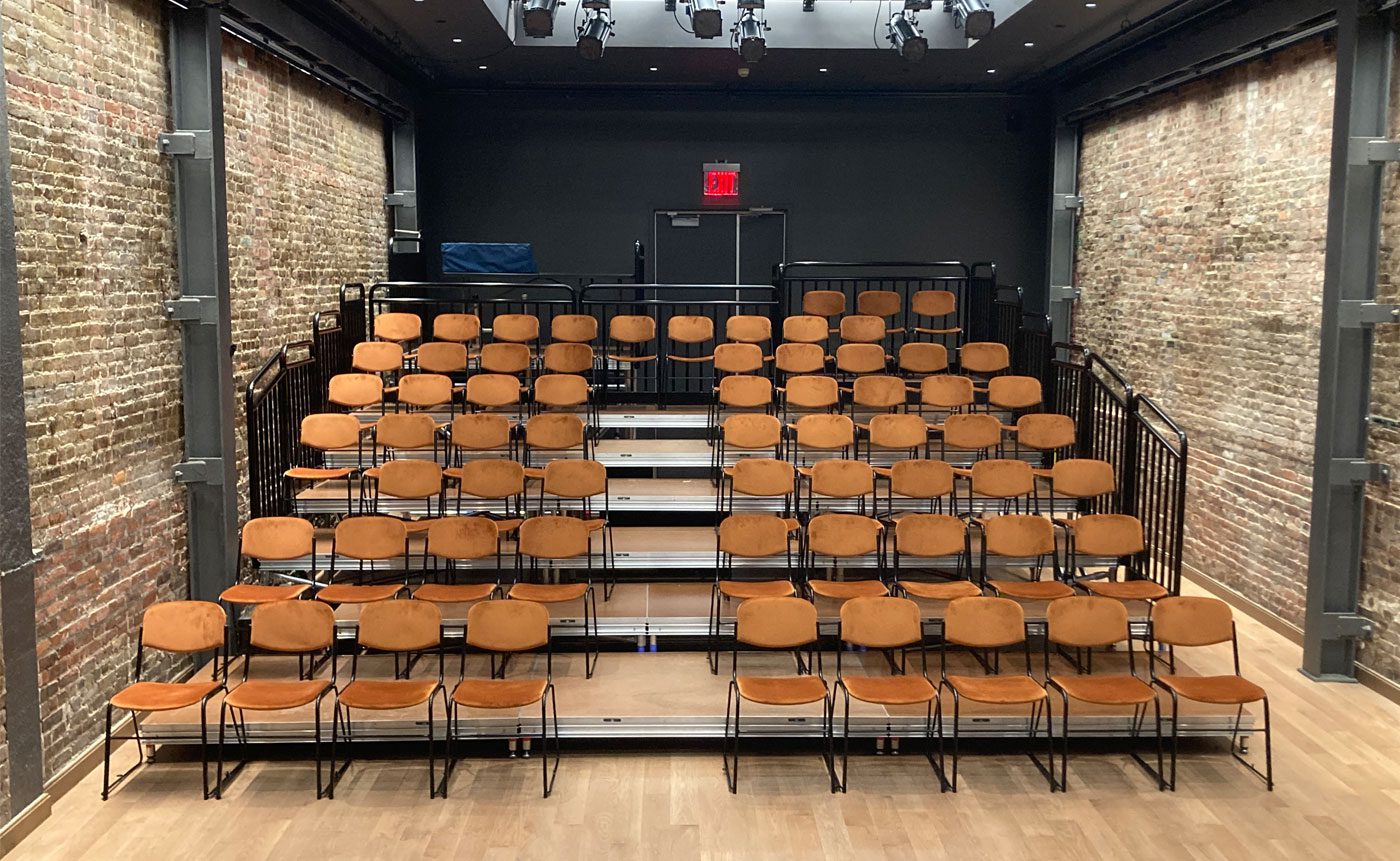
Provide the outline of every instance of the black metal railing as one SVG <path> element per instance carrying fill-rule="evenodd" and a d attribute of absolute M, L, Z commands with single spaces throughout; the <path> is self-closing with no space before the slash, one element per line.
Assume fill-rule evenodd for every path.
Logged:
<path fill-rule="evenodd" d="M 300 422 L 306 416 L 322 409 L 325 401 L 325 388 L 311 341 L 290 343 L 277 351 L 250 380 L 245 390 L 250 514 L 254 517 L 285 515 L 294 509 L 291 491 L 283 473 L 292 466 L 313 464 L 315 454 L 299 444 Z"/>
<path fill-rule="evenodd" d="M 572 286 L 556 281 L 516 282 L 380 282 L 369 288 L 367 302 L 370 333 L 376 315 L 388 312 L 414 312 L 422 319 L 424 338 L 430 339 L 434 320 L 440 313 L 475 313 L 480 318 L 483 334 L 488 340 L 496 317 L 503 314 L 530 314 L 539 318 L 542 336 L 547 337 L 555 315 L 575 313 L 579 291 Z"/>
<path fill-rule="evenodd" d="M 781 264 L 777 268 L 775 282 L 779 290 L 782 316 L 802 313 L 802 294 L 811 291 L 834 291 L 844 294 L 847 313 L 856 313 L 859 293 L 871 290 L 892 291 L 900 295 L 904 318 L 898 322 L 910 321 L 905 330 L 894 334 L 891 346 L 896 349 L 907 340 L 913 340 L 914 316 L 910 307 L 913 294 L 927 290 L 944 290 L 954 294 L 956 303 L 955 322 L 924 322 L 925 326 L 933 328 L 959 327 L 967 333 L 969 316 L 969 286 L 972 281 L 972 266 L 957 261 L 913 262 L 835 262 L 803 261 Z M 946 339 L 946 345 L 951 349 L 961 343 L 961 339 Z M 916 340 L 937 339 L 938 335 L 917 338 Z"/>
<path fill-rule="evenodd" d="M 994 340 L 996 313 L 994 308 L 998 293 L 996 267 L 994 263 L 980 262 L 969 265 L 968 284 L 963 296 L 959 296 L 959 303 L 964 309 L 962 325 L 966 341 L 983 342 Z"/>
<path fill-rule="evenodd" d="M 1134 575 L 1156 581 L 1174 594 L 1179 593 L 1183 559 L 1188 447 L 1187 435 L 1156 403 L 1146 396 L 1135 395 L 1129 421 L 1128 445 L 1132 467 L 1131 495 L 1125 498 L 1125 510 L 1139 518 L 1143 526 L 1147 551 Z"/>

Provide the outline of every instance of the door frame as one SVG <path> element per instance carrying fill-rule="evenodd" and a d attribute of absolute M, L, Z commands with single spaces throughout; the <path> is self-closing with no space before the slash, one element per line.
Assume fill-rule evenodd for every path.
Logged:
<path fill-rule="evenodd" d="M 744 218 L 749 217 L 779 216 L 782 221 L 782 237 L 781 258 L 777 263 L 785 263 L 787 250 L 787 221 L 788 211 L 784 209 L 760 207 L 751 207 L 742 209 L 654 209 L 652 216 L 653 239 L 651 260 L 654 283 L 664 283 L 660 277 L 660 251 L 658 222 L 660 217 L 689 216 L 717 216 L 732 217 L 734 221 L 735 260 L 734 281 L 736 285 L 741 283 L 742 251 L 741 225 Z"/>

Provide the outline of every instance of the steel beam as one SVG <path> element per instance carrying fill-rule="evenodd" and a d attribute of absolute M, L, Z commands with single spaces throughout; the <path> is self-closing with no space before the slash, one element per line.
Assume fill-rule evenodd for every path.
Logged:
<path fill-rule="evenodd" d="M 1302 673 L 1316 680 L 1354 681 L 1356 640 L 1369 634 L 1369 626 L 1357 615 L 1362 556 L 1365 483 L 1382 474 L 1366 464 L 1373 324 L 1389 316 L 1364 310 L 1374 300 L 1386 164 L 1383 158 L 1356 158 L 1354 138 L 1384 142 L 1388 134 L 1388 109 L 1394 42 L 1391 12 L 1376 12 L 1374 2 L 1344 0 L 1338 4 L 1337 67 L 1322 308 L 1318 402 Z"/>
<path fill-rule="evenodd" d="M 1072 336 L 1071 327 L 1074 304 L 1079 295 L 1074 269 L 1077 221 L 1082 201 L 1078 195 L 1079 154 L 1081 139 L 1081 128 L 1079 122 L 1057 123 L 1053 142 L 1052 187 L 1049 223 L 1047 274 L 1048 282 L 1047 293 L 1052 324 L 1052 341 L 1069 342 Z"/>
<path fill-rule="evenodd" d="M 174 141 L 207 141 L 207 146 L 180 147 L 174 158 L 176 226 L 180 298 L 167 303 L 166 314 L 182 326 L 185 462 L 173 466 L 174 477 L 188 486 L 188 547 L 191 599 L 214 600 L 233 581 L 236 570 L 237 492 L 235 465 L 235 411 L 225 184 L 225 161 L 221 53 L 221 14 L 217 8 L 196 6 L 167 9 L 173 134 L 161 138 Z"/>
<path fill-rule="evenodd" d="M 406 120 L 393 122 L 391 134 L 391 182 L 393 191 L 385 196 L 385 204 L 392 209 L 392 235 L 390 241 L 390 254 L 418 254 L 421 250 L 417 201 L 416 166 L 416 124 L 412 117 Z"/>
<path fill-rule="evenodd" d="M 9 813 L 14 816 L 43 793 L 43 752 L 39 706 L 34 576 L 38 561 L 33 552 L 21 341 L 22 328 L 20 318 L 4 56 L 0 48 L 0 670 L 5 682 L 4 714 L 9 770 Z"/>

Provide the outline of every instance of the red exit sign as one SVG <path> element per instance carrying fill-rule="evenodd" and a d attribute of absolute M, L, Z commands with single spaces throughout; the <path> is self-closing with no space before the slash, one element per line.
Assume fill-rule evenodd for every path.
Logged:
<path fill-rule="evenodd" d="M 737 201 L 739 194 L 740 165 L 736 163 L 705 163 L 703 167 L 703 197 L 708 201 Z"/>

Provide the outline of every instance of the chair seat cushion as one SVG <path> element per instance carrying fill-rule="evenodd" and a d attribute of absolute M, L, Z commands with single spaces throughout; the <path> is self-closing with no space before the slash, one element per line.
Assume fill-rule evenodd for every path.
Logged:
<path fill-rule="evenodd" d="M 948 601 L 962 597 L 972 597 L 981 595 L 981 589 L 974 583 L 964 580 L 936 582 L 904 581 L 900 580 L 899 585 L 908 595 L 921 599 Z"/>
<path fill-rule="evenodd" d="M 473 708 L 494 709 L 518 708 L 539 702 L 546 690 L 548 682 L 544 679 L 467 679 L 459 682 L 454 690 L 452 700 L 459 705 Z"/>
<path fill-rule="evenodd" d="M 878 597 L 888 595 L 888 590 L 883 582 L 875 580 L 845 581 L 811 580 L 808 585 L 812 592 L 822 597 L 840 600 L 845 600 L 861 597 Z"/>
<path fill-rule="evenodd" d="M 994 580 L 987 583 L 1001 596 L 1026 600 L 1053 600 L 1074 595 L 1074 590 L 1066 584 L 1055 580 L 1039 581 L 1010 581 Z"/>
<path fill-rule="evenodd" d="M 258 711 L 274 711 L 295 708 L 311 703 L 331 685 L 328 680 L 249 680 L 232 689 L 225 699 L 229 707 Z"/>
<path fill-rule="evenodd" d="M 378 680 L 356 679 L 343 688 L 338 695 L 340 702 L 347 707 L 371 710 L 387 710 L 409 708 L 427 702 L 432 696 L 438 684 L 436 680 Z"/>
<path fill-rule="evenodd" d="M 1089 703 L 1108 705 L 1133 705 L 1152 702 L 1156 695 L 1149 684 L 1131 675 L 1074 675 L 1055 678 L 1055 682 L 1073 699 Z"/>
<path fill-rule="evenodd" d="M 351 584 L 333 584 L 322 589 L 316 593 L 316 598 L 329 603 L 347 603 L 351 604 L 370 603 L 394 598 L 404 587 L 400 584 L 354 585 Z"/>
<path fill-rule="evenodd" d="M 1264 700 L 1267 695 L 1263 688 L 1239 676 L 1228 675 L 1216 676 L 1191 676 L 1167 675 L 1158 677 L 1159 681 L 1183 697 L 1192 700 L 1205 703 L 1238 705 Z"/>
<path fill-rule="evenodd" d="M 733 599 L 745 600 L 750 598 L 767 597 L 787 597 L 795 594 L 795 589 L 790 580 L 773 580 L 769 581 L 719 581 L 718 588 L 721 594 Z"/>
<path fill-rule="evenodd" d="M 322 468 L 296 467 L 285 471 L 286 477 L 299 480 L 328 480 L 349 477 L 354 470 L 350 468 Z"/>
<path fill-rule="evenodd" d="M 1046 697 L 1046 689 L 1033 679 L 1024 675 L 984 676 L 965 676 L 949 675 L 946 680 L 961 697 L 978 702 L 992 704 L 1020 704 L 1036 702 Z"/>
<path fill-rule="evenodd" d="M 936 697 L 936 688 L 928 679 L 921 675 L 911 673 L 907 675 L 882 677 L 868 676 L 843 676 L 842 680 L 852 697 L 868 703 L 887 705 L 902 705 L 928 702 Z"/>
<path fill-rule="evenodd" d="M 215 681 L 178 683 L 167 683 L 145 681 L 133 683 L 117 693 L 110 701 L 112 706 L 133 711 L 154 712 L 183 708 L 198 703 L 206 696 L 220 687 L 220 683 Z"/>
<path fill-rule="evenodd" d="M 820 677 L 812 675 L 773 677 L 737 676 L 736 683 L 739 694 L 746 700 L 757 703 L 779 706 L 804 704 L 823 700 L 827 692 L 826 682 Z"/>
<path fill-rule="evenodd" d="M 439 584 L 425 584 L 413 592 L 414 598 L 435 603 L 465 603 L 487 599 L 498 586 L 493 583 L 455 585 Z"/>
<path fill-rule="evenodd" d="M 237 605 L 253 605 L 297 598 L 310 587 L 304 584 L 269 585 L 244 583 L 232 586 L 222 592 L 219 597 L 221 601 Z"/>
<path fill-rule="evenodd" d="M 508 595 L 512 599 L 543 603 L 560 603 L 581 599 L 587 594 L 589 587 L 587 583 L 549 584 L 516 583 L 510 589 Z"/>
<path fill-rule="evenodd" d="M 1133 600 L 1149 601 L 1167 597 L 1170 593 L 1166 588 L 1151 580 L 1140 579 L 1124 581 L 1090 580 L 1081 581 L 1081 585 L 1092 594 L 1124 601 Z"/>

